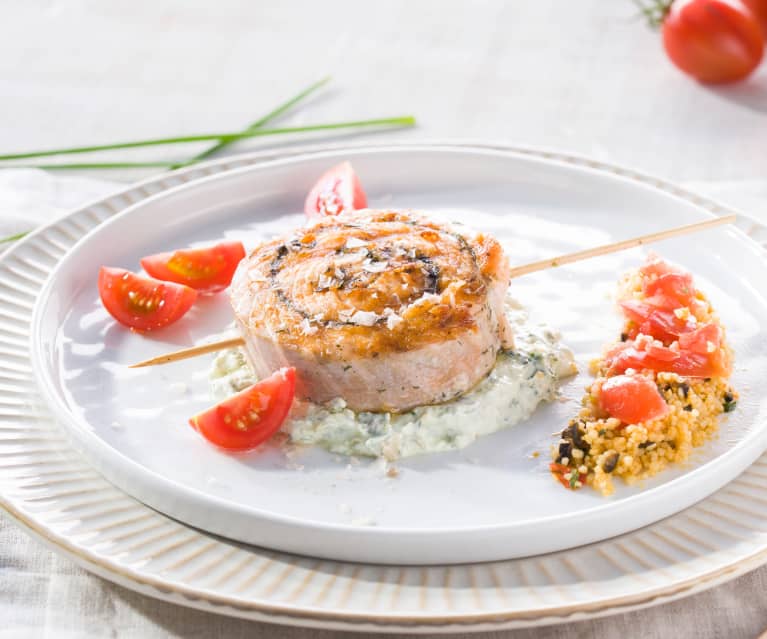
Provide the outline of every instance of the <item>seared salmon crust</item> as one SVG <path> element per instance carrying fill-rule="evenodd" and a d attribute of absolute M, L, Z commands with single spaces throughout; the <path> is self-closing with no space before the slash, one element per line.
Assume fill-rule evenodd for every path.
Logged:
<path fill-rule="evenodd" d="M 299 397 L 320 403 L 342 396 L 350 408 L 360 411 L 404 411 L 414 406 L 450 400 L 473 387 L 493 367 L 499 348 L 512 346 L 512 336 L 502 308 L 509 278 L 507 258 L 497 240 L 459 225 L 437 222 L 414 212 L 365 210 L 350 215 L 326 217 L 289 235 L 264 242 L 240 263 L 230 290 L 235 317 L 246 341 L 248 355 L 257 375 L 264 376 L 283 365 L 297 367 Z"/>

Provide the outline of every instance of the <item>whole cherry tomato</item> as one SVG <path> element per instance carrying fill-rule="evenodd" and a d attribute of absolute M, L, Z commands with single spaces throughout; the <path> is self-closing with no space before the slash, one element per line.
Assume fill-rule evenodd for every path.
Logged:
<path fill-rule="evenodd" d="M 767 0 L 741 0 L 743 4 L 747 6 L 758 20 L 762 28 L 763 35 L 767 40 Z"/>
<path fill-rule="evenodd" d="M 677 0 L 671 5 L 663 22 L 662 30 L 664 46 L 672 62 L 679 68 L 704 83 L 723 83 L 741 80 L 750 74 L 761 62 L 764 50 L 764 37 L 759 22 L 747 7 L 734 0 Z"/>

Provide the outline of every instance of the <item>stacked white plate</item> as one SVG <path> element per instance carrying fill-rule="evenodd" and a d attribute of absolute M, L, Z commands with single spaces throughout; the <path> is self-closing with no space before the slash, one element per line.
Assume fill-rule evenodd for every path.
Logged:
<path fill-rule="evenodd" d="M 206 379 L 209 357 L 156 369 L 128 370 L 126 364 L 203 340 L 232 321 L 224 295 L 204 302 L 173 328 L 144 338 L 115 326 L 99 306 L 94 277 L 101 264 L 137 269 L 139 256 L 223 237 L 242 239 L 247 245 L 300 224 L 303 195 L 319 173 L 341 160 L 352 160 L 375 207 L 407 207 L 443 213 L 500 237 L 516 264 L 727 213 L 713 202 L 632 171 L 554 152 L 474 144 L 441 143 L 295 150 L 214 162 L 144 182 L 64 217 L 23 240 L 0 259 L 0 504 L 23 526 L 95 573 L 151 596 L 220 613 L 282 623 L 333 628 L 425 632 L 530 626 L 607 614 L 678 598 L 739 575 L 767 560 L 766 419 L 767 345 L 759 328 L 767 323 L 766 229 L 740 215 L 739 225 L 663 242 L 655 249 L 692 271 L 721 314 L 738 359 L 733 382 L 742 395 L 736 412 L 723 422 L 720 437 L 695 452 L 689 464 L 604 499 L 590 491 L 564 492 L 545 470 L 552 436 L 574 413 L 588 375 L 584 372 L 563 386 L 563 400 L 543 407 L 528 422 L 482 439 L 464 450 L 399 461 L 399 477 L 386 479 L 378 464 L 308 450 L 287 458 L 277 446 L 259 454 L 231 456 L 209 447 L 184 422 L 210 401 Z M 619 329 L 608 294 L 620 272 L 638 263 L 642 252 L 632 251 L 515 280 L 514 294 L 531 309 L 532 318 L 560 329 L 582 368 Z"/>

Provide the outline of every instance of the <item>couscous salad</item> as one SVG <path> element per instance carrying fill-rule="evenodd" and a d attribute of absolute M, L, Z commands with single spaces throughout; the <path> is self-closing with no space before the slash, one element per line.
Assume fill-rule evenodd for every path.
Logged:
<path fill-rule="evenodd" d="M 617 476 L 629 484 L 653 476 L 671 464 L 686 461 L 694 447 L 700 446 L 718 430 L 719 415 L 735 410 L 738 396 L 728 383 L 732 368 L 733 355 L 718 317 L 704 294 L 694 286 L 692 275 L 652 254 L 642 267 L 625 275 L 618 287 L 618 305 L 626 320 L 619 341 L 608 346 L 602 357 L 592 362 L 591 369 L 597 378 L 587 387 L 579 414 L 569 423 L 552 449 L 551 474 L 567 488 L 576 489 L 588 484 L 606 496 L 613 492 L 613 478 Z"/>

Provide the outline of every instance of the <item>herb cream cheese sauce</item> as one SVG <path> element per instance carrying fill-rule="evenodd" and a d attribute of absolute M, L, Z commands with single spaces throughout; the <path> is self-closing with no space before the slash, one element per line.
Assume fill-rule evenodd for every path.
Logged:
<path fill-rule="evenodd" d="M 479 437 L 516 424 L 530 416 L 540 402 L 553 399 L 556 395 L 559 380 L 576 372 L 572 352 L 559 343 L 559 334 L 544 327 L 531 327 L 525 310 L 515 299 L 507 297 L 505 309 L 514 333 L 515 349 L 499 352 L 494 368 L 477 386 L 460 398 L 441 404 L 417 407 L 403 414 L 352 412 L 341 397 L 322 405 L 305 402 L 297 403 L 282 430 L 289 432 L 294 444 L 319 445 L 334 453 L 360 456 L 383 457 L 390 460 L 426 453 L 448 451 L 466 447 Z M 256 382 L 241 348 L 224 350 L 215 357 L 210 375 L 211 391 L 218 401 Z"/>

